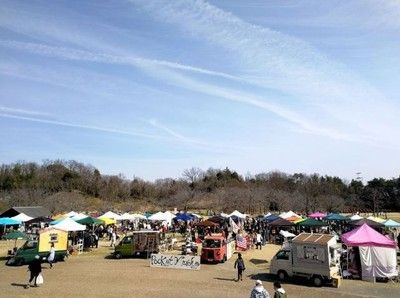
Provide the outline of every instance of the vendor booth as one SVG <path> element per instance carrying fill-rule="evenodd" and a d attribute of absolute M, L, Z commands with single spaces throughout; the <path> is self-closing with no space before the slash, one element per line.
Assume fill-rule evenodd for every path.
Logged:
<path fill-rule="evenodd" d="M 393 278 L 398 276 L 396 248 L 396 243 L 373 229 L 366 224 L 363 225 L 341 236 L 342 242 L 348 246 L 353 247 L 359 247 L 359 259 L 361 267 L 361 278 L 364 280 L 374 280 L 377 278 Z"/>

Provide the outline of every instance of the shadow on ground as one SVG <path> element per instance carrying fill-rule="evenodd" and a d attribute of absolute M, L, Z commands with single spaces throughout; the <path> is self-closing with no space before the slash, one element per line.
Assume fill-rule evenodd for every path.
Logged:
<path fill-rule="evenodd" d="M 234 278 L 226 278 L 214 277 L 214 279 L 224 281 L 236 282 L 236 279 Z"/>
<path fill-rule="evenodd" d="M 268 264 L 268 261 L 264 259 L 253 259 L 255 258 L 248 260 L 255 265 L 266 264 Z"/>
<path fill-rule="evenodd" d="M 27 284 L 25 283 L 26 284 L 18 283 L 11 283 L 12 286 L 17 287 L 21 287 L 25 288 Z"/>

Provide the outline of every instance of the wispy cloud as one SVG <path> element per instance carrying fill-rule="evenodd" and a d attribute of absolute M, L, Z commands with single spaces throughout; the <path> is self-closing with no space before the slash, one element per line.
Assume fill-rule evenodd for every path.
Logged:
<path fill-rule="evenodd" d="M 81 129 L 85 129 L 95 131 L 109 133 L 122 135 L 152 139 L 167 139 L 161 136 L 150 134 L 139 132 L 129 131 L 118 129 L 108 128 L 90 125 L 87 125 L 67 122 L 47 119 L 41 118 L 37 118 L 25 116 L 9 114 L 5 113 L 0 113 L 0 117 L 15 119 L 33 122 L 45 124 L 75 128 Z"/>
<path fill-rule="evenodd" d="M 357 134 L 364 135 L 369 135 L 371 139 L 381 140 L 381 133 L 385 130 L 394 132 L 399 126 L 395 119 L 395 110 L 383 95 L 342 64 L 330 59 L 307 43 L 301 40 L 270 29 L 250 24 L 233 15 L 203 1 L 139 1 L 131 0 L 158 21 L 174 25 L 183 32 L 189 33 L 192 38 L 200 39 L 220 48 L 229 50 L 233 60 L 240 64 L 242 73 L 247 73 L 257 85 L 263 85 L 268 88 L 278 90 L 285 94 L 289 95 L 298 102 L 302 102 L 304 117 L 310 117 L 314 113 L 325 114 L 336 129 L 323 129 L 325 120 L 312 126 L 306 125 L 307 129 L 310 133 L 322 134 L 335 138 L 339 135 L 348 135 L 347 131 L 352 130 Z M 284 107 L 275 101 L 275 105 L 281 108 L 274 111 L 286 119 L 295 119 L 291 115 L 290 108 L 286 108 L 287 112 L 283 113 Z M 378 124 L 369 122 L 369 117 L 380 119 Z M 265 103 L 261 106 L 267 106 L 272 112 L 271 105 Z M 362 104 L 362 109 L 356 108 Z M 266 102 L 266 98 L 261 101 Z M 330 134 L 335 131 L 340 132 Z"/>
<path fill-rule="evenodd" d="M 29 110 L 16 108 L 12 108 L 4 106 L 0 106 L 0 112 L 15 114 L 25 115 L 32 116 L 49 116 L 49 114 L 44 112 L 38 111 Z"/>

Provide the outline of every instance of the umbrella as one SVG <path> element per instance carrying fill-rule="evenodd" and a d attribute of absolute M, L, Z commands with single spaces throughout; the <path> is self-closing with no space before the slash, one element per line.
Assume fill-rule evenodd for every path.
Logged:
<path fill-rule="evenodd" d="M 29 235 L 20 231 L 13 231 L 3 235 L 3 237 L 1 238 L 8 240 L 15 239 L 15 242 L 14 247 L 16 247 L 16 243 L 17 239 L 28 239 L 30 238 Z"/>

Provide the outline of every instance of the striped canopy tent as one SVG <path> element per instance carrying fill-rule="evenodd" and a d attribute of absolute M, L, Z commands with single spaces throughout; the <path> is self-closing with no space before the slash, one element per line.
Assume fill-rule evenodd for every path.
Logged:
<path fill-rule="evenodd" d="M 292 216 L 288 218 L 285 219 L 292 222 L 294 222 L 298 220 L 303 218 L 301 217 L 300 217 L 296 215 L 297 216 Z"/>
<path fill-rule="evenodd" d="M 329 225 L 325 222 L 316 220 L 311 218 L 308 218 L 304 220 L 297 223 L 298 226 L 309 227 L 318 227 L 327 226 Z"/>
<path fill-rule="evenodd" d="M 290 210 L 290 211 L 282 213 L 279 215 L 280 217 L 286 219 L 290 217 L 295 216 L 300 217 L 299 215 Z"/>
<path fill-rule="evenodd" d="M 295 225 L 299 224 L 301 222 L 307 220 L 303 218 L 301 218 L 293 222 Z"/>

